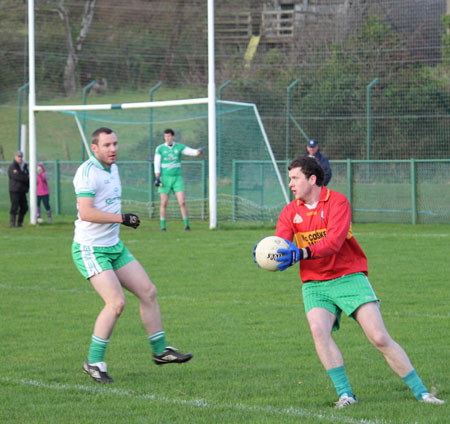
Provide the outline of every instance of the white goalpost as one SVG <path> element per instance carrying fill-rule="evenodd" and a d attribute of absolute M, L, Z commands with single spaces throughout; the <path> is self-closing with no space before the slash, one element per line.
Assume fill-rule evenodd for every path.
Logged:
<path fill-rule="evenodd" d="M 267 135 L 257 108 L 255 104 L 220 100 L 216 102 L 214 75 L 214 0 L 208 0 L 208 97 L 191 99 L 111 104 L 47 105 L 49 106 L 36 105 L 35 88 L 35 65 L 34 58 L 35 54 L 34 37 L 34 0 L 28 0 L 29 56 L 29 154 L 30 176 L 30 224 L 36 224 L 37 216 L 36 168 L 37 164 L 36 133 L 36 112 L 72 112 L 86 151 L 90 154 L 89 145 L 77 112 L 104 111 L 119 109 L 123 110 L 153 108 L 166 108 L 190 105 L 207 105 L 208 129 L 208 179 L 209 229 L 217 229 L 217 182 L 216 105 L 228 105 L 234 107 L 244 107 L 252 110 L 262 137 L 261 144 L 265 146 L 271 162 L 285 202 L 289 203 L 289 197 L 287 192 Z"/>

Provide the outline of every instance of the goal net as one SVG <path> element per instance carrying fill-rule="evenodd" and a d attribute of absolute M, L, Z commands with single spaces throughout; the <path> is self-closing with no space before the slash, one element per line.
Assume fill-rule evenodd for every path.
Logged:
<path fill-rule="evenodd" d="M 75 169 L 83 159 L 87 159 L 86 147 L 90 145 L 90 134 L 96 129 L 103 126 L 113 129 L 119 140 L 118 162 L 123 189 L 122 200 L 125 209 L 145 216 L 158 217 L 160 201 L 154 182 L 153 158 L 156 147 L 164 142 L 163 132 L 168 127 L 175 131 L 176 141 L 193 148 L 208 146 L 208 108 L 207 99 L 193 99 L 184 101 L 152 102 L 110 105 L 38 106 L 38 110 L 53 113 L 39 113 L 36 122 L 37 146 L 42 138 L 54 139 L 53 147 L 60 150 L 58 157 L 65 158 L 59 162 L 58 177 L 61 181 L 61 213 L 71 213 L 75 211 L 75 202 L 73 197 L 63 194 L 67 191 L 74 192 L 71 186 Z M 279 213 L 288 200 L 285 187 L 288 173 L 286 161 L 276 162 L 256 106 L 252 104 L 226 101 L 216 101 L 216 167 L 217 221 L 276 221 Z M 184 156 L 181 169 L 185 185 L 186 202 L 191 218 L 207 219 L 209 206 L 208 199 L 208 148 L 196 158 Z M 171 196 L 167 211 L 167 218 L 179 217 L 180 213 L 176 198 Z"/>

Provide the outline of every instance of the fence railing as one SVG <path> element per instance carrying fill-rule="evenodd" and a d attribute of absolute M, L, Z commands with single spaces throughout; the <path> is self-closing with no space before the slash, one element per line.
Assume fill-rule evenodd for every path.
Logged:
<path fill-rule="evenodd" d="M 348 160 L 330 160 L 333 173 L 331 181 L 327 188 L 339 191 L 348 197 L 351 207 L 354 222 L 387 222 L 416 224 L 421 223 L 450 223 L 450 159 L 422 160 L 417 159 L 401 160 Z M 233 217 L 238 215 L 239 199 L 244 196 L 248 196 L 248 192 L 254 190 L 253 198 L 258 207 L 264 208 L 270 195 L 270 190 L 262 184 L 255 184 L 255 181 L 245 180 L 244 176 L 252 172 L 256 176 L 263 176 L 267 174 L 268 161 L 251 161 L 235 160 L 233 167 Z M 289 161 L 279 161 L 278 166 L 288 185 L 288 169 Z M 275 215 L 267 218 L 276 219 Z"/>
<path fill-rule="evenodd" d="M 330 160 L 333 176 L 327 188 L 346 194 L 350 202 L 354 222 L 383 222 L 420 224 L 425 223 L 450 224 L 450 159 L 422 160 L 418 159 L 400 160 L 347 160 Z M 232 178 L 218 181 L 218 193 L 219 213 L 218 220 L 275 222 L 285 203 L 270 161 L 234 160 L 232 168 Z M 122 199 L 124 205 L 152 218 L 158 216 L 159 196 L 153 184 L 153 164 L 146 161 L 119 162 L 123 190 Z M 50 189 L 51 207 L 56 214 L 76 214 L 76 202 L 72 181 L 80 162 L 70 161 L 49 161 L 45 163 Z M 186 191 L 186 199 L 190 214 L 194 218 L 207 219 L 207 161 L 183 161 L 182 169 Z M 8 211 L 10 207 L 7 172 L 10 162 L 0 162 L 0 211 Z M 282 176 L 288 185 L 288 166 L 290 161 L 277 161 Z M 176 201 L 169 202 L 168 217 L 179 215 L 179 209 Z"/>

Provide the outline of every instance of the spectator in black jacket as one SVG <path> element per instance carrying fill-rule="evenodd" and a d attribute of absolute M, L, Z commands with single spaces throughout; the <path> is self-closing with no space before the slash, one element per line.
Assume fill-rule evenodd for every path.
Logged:
<path fill-rule="evenodd" d="M 27 193 L 29 189 L 29 177 L 28 166 L 23 160 L 23 153 L 20 151 L 16 151 L 13 161 L 8 170 L 9 180 L 9 189 L 11 202 L 10 217 L 10 226 L 11 228 L 23 226 L 24 216 L 28 210 Z M 17 213 L 18 214 L 17 223 L 16 222 Z"/>
<path fill-rule="evenodd" d="M 332 173 L 328 158 L 320 152 L 319 148 L 319 144 L 315 139 L 311 139 L 307 142 L 307 146 L 306 148 L 308 153 L 307 155 L 315 158 L 319 162 L 322 167 L 324 171 L 325 175 L 323 183 L 323 186 L 327 186 L 332 177 Z"/>

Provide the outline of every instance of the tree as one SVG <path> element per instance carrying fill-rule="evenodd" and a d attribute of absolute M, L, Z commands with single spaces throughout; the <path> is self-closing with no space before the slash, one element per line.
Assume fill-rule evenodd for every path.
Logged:
<path fill-rule="evenodd" d="M 81 51 L 93 19 L 96 0 L 84 0 L 84 8 L 81 21 L 80 29 L 74 43 L 71 23 L 69 17 L 69 13 L 64 0 L 46 0 L 47 3 L 54 3 L 56 7 L 55 11 L 57 12 L 64 25 L 68 55 L 64 69 L 64 82 L 63 82 L 65 93 L 68 96 L 73 95 L 76 91 L 77 86 L 76 69 Z"/>

